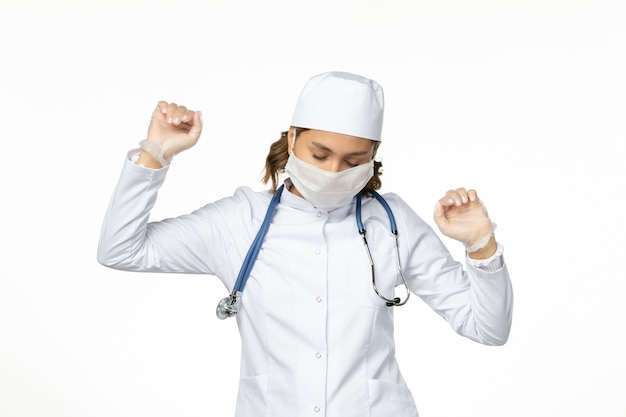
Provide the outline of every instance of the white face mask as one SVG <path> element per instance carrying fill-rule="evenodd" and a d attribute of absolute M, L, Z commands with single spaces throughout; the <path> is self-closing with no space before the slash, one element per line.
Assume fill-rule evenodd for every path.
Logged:
<path fill-rule="evenodd" d="M 373 176 L 374 159 L 364 164 L 338 172 L 330 172 L 307 163 L 297 158 L 292 150 L 284 170 L 300 194 L 316 207 L 324 209 L 333 209 L 349 203 L 363 188 Z"/>

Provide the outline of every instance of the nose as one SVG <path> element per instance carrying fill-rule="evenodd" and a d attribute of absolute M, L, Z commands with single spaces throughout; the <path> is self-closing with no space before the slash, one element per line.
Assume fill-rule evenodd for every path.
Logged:
<path fill-rule="evenodd" d="M 341 165 L 341 161 L 333 160 L 329 165 L 328 170 L 331 172 L 335 173 L 339 172 L 343 170 Z"/>

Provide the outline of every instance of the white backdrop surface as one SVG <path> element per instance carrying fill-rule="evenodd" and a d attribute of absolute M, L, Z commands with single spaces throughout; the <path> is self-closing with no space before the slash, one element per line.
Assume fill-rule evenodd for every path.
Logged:
<path fill-rule="evenodd" d="M 433 204 L 449 187 L 477 187 L 497 225 L 516 292 L 514 323 L 509 343 L 500 348 L 481 346 L 458 336 L 417 298 L 396 312 L 399 361 L 423 417 L 474 416 L 481 417 L 626 416 L 625 271 L 624 179 L 626 175 L 626 3 L 618 0 L 440 1 L 228 1 L 60 2 L 29 1 L 0 4 L 0 113 L 2 145 L 0 231 L 0 417 L 187 416 L 234 415 L 240 344 L 234 321 L 217 321 L 214 306 L 228 292 L 214 277 L 128 273 L 106 269 L 95 258 L 100 224 L 127 150 L 143 139 L 152 109 L 161 98 L 204 111 L 205 128 L 199 145 L 175 159 L 152 216 L 154 220 L 186 213 L 246 185 L 262 190 L 259 178 L 268 146 L 288 124 L 299 89 L 310 76 L 329 70 L 352 71 L 375 79 L 385 87 L 387 108 L 381 156 L 385 165 L 383 191 L 397 191 L 431 225 Z M 454 242 L 443 239 L 458 259 L 462 249 Z"/>

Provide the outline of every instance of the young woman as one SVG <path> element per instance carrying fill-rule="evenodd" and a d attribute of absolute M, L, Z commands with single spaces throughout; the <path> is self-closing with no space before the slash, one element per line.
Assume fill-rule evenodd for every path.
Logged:
<path fill-rule="evenodd" d="M 379 163 L 373 161 L 381 139 L 383 112 L 383 90 L 376 82 L 354 74 L 333 72 L 311 77 L 300 94 L 289 130 L 272 146 L 266 161 L 265 182 L 272 182 L 271 190 L 259 193 L 242 186 L 233 195 L 177 218 L 148 223 L 148 217 L 173 155 L 193 146 L 201 136 L 202 114 L 172 103 L 160 102 L 153 113 L 146 140 L 141 142 L 141 149 L 130 151 L 102 227 L 98 259 L 105 266 L 126 270 L 208 274 L 218 276 L 232 294 L 217 307 L 219 317 L 235 316 L 243 342 L 236 416 L 378 416 L 415 417 L 418 413 L 395 359 L 393 309 L 405 303 L 410 293 L 417 295 L 446 320 L 457 333 L 483 344 L 500 345 L 507 340 L 511 322 L 513 292 L 500 245 L 494 240 L 494 227 L 475 191 L 461 188 L 446 193 L 436 204 L 435 220 L 442 233 L 466 245 L 466 268 L 454 260 L 432 229 L 396 194 L 377 195 L 374 190 L 380 187 Z M 279 189 L 278 178 L 284 171 L 288 177 Z"/>

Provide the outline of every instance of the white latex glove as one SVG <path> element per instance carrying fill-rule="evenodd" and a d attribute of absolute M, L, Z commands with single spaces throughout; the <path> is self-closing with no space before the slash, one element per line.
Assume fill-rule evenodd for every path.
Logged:
<path fill-rule="evenodd" d="M 202 126 L 202 117 L 201 112 L 189 110 L 184 106 L 180 106 L 175 103 L 168 103 L 164 101 L 160 101 L 153 112 L 148 131 L 147 139 L 141 143 L 143 149 L 159 160 L 159 156 L 164 160 L 169 162 L 177 154 L 195 145 L 200 137 Z M 162 155 L 157 155 L 160 149 Z"/>
<path fill-rule="evenodd" d="M 494 232 L 496 226 L 491 222 L 486 209 L 478 197 L 475 190 L 468 191 L 464 188 L 457 189 L 448 191 L 445 196 L 440 199 L 435 206 L 434 219 L 441 232 L 447 236 L 463 243 L 469 253 L 473 252 L 486 246 Z"/>

